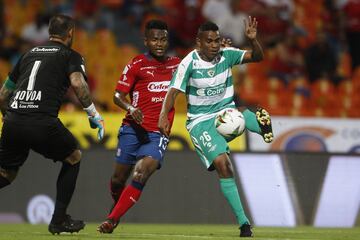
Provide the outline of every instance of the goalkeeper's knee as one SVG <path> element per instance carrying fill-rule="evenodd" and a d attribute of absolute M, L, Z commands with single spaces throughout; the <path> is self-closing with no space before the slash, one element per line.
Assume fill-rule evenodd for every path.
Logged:
<path fill-rule="evenodd" d="M 4 178 L 8 181 L 9 181 L 9 185 L 12 181 L 13 182 L 17 175 L 18 171 L 18 169 L 6 169 L 0 168 L 0 176 Z"/>
<path fill-rule="evenodd" d="M 82 154 L 80 150 L 78 149 L 76 150 L 74 150 L 65 160 L 65 162 L 70 163 L 68 164 L 74 165 L 80 162 Z"/>

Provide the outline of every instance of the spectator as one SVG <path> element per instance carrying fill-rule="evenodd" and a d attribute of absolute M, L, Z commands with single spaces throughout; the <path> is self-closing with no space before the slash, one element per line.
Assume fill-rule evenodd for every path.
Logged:
<path fill-rule="evenodd" d="M 330 45 L 327 41 L 325 33 L 323 31 L 319 31 L 316 37 L 316 41 L 306 49 L 305 54 L 305 61 L 306 69 L 310 82 L 313 82 L 320 78 L 327 78 L 331 80 L 335 83 L 339 82 L 339 77 L 336 73 L 338 63 L 337 60 L 336 55 L 334 51 L 330 46 Z"/>
<path fill-rule="evenodd" d="M 10 62 L 11 64 L 12 65 L 16 65 L 15 64 L 23 51 L 24 50 L 29 47 L 28 46 L 28 45 L 24 43 L 24 41 L 17 35 L 13 33 L 9 33 L 3 40 L 2 43 L 0 38 L 0 59 L 3 59 Z"/>
<path fill-rule="evenodd" d="M 79 20 L 79 23 L 80 27 L 87 31 L 91 33 L 95 32 L 95 31 L 97 27 L 97 13 L 99 9 L 99 5 L 97 0 L 76 0 L 74 4 L 74 7 L 75 19 Z"/>
<path fill-rule="evenodd" d="M 338 2 L 338 8 L 342 10 L 342 14 L 341 18 L 343 30 L 346 36 L 347 43 L 352 62 L 352 68 L 353 70 L 360 65 L 360 44 L 359 46 L 360 38 L 360 0 L 343 0 Z"/>
<path fill-rule="evenodd" d="M 139 28 L 141 25 L 145 16 L 153 7 L 153 1 L 151 0 L 124 0 L 124 2 L 121 9 L 122 16 L 125 17 L 132 16 L 135 25 Z"/>
<path fill-rule="evenodd" d="M 278 39 L 283 37 L 284 32 L 287 32 L 292 25 L 292 15 L 294 7 L 294 4 L 292 0 L 244 0 L 244 2 L 240 1 L 242 6 L 247 6 L 248 10 L 246 11 L 257 18 L 259 23 L 259 33 L 261 34 L 260 38 L 265 45 L 270 45 L 279 40 Z"/>
<path fill-rule="evenodd" d="M 270 70 L 268 74 L 272 77 L 276 77 L 282 80 L 286 85 L 290 82 L 295 78 L 304 74 L 304 59 L 299 45 L 298 44 L 298 35 L 295 31 L 291 31 L 277 42 L 273 49 L 273 54 L 270 54 L 274 57 L 270 57 Z"/>
<path fill-rule="evenodd" d="M 340 56 L 342 51 L 343 51 L 343 47 L 340 41 L 342 33 L 340 23 L 340 11 L 337 11 L 335 3 L 336 0 L 325 0 L 323 4 L 323 8 L 321 20 L 322 22 L 322 27 L 326 33 L 327 40 L 335 52 L 337 57 L 339 57 Z"/>
<path fill-rule="evenodd" d="M 4 13 L 4 5 L 2 0 L 0 0 L 0 47 L 2 43 L 3 38 L 4 40 L 5 32 L 5 26 L 4 22 L 5 24 Z"/>
<path fill-rule="evenodd" d="M 48 33 L 48 28 L 49 16 L 43 13 L 37 13 L 34 21 L 24 26 L 21 33 L 21 37 L 32 46 L 36 45 L 40 45 L 43 44 L 48 41 L 49 36 Z"/>
<path fill-rule="evenodd" d="M 57 14 L 65 14 L 71 16 L 73 15 L 74 9 L 72 1 L 56 0 L 53 0 L 49 1 L 45 1 L 45 8 L 48 9 L 49 12 Z"/>
<path fill-rule="evenodd" d="M 99 19 L 98 27 L 101 28 L 105 28 L 114 31 L 116 25 L 120 16 L 121 7 L 123 6 L 123 1 L 121 0 L 100 0 Z"/>
<path fill-rule="evenodd" d="M 174 0 L 171 7 L 174 11 L 171 16 L 168 16 L 167 22 L 168 22 L 171 30 L 175 30 L 175 33 L 170 33 L 170 37 L 174 37 L 170 41 L 175 45 L 184 48 L 189 48 L 195 45 L 194 37 L 197 33 L 198 27 L 202 24 L 204 19 L 201 13 L 201 5 L 199 0 Z"/>
<path fill-rule="evenodd" d="M 135 16 L 131 15 L 122 18 L 118 21 L 114 30 L 117 45 L 126 45 L 130 43 L 131 45 L 135 47 L 140 51 L 145 51 L 145 49 L 143 43 L 143 37 L 142 33 L 140 29 L 136 24 L 136 20 Z"/>
<path fill-rule="evenodd" d="M 243 45 L 245 40 L 243 32 L 244 32 L 244 26 L 243 22 L 247 16 L 243 13 L 239 11 L 239 1 L 235 0 L 207 0 L 204 4 L 202 10 L 203 16 L 210 20 L 214 22 L 218 25 L 221 30 L 222 37 L 229 38 L 231 39 L 234 46 L 239 47 Z"/>

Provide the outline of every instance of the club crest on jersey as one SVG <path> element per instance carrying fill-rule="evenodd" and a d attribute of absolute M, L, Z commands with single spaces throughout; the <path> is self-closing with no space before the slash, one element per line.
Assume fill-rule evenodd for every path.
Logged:
<path fill-rule="evenodd" d="M 216 72 L 212 69 L 210 70 L 208 70 L 207 73 L 210 77 L 214 77 L 215 73 Z"/>

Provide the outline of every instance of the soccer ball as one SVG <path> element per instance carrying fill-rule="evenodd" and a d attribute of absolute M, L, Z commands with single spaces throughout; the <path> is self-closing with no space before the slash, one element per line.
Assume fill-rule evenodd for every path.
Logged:
<path fill-rule="evenodd" d="M 244 132 L 245 128 L 245 120 L 243 114 L 239 111 L 236 109 L 228 108 L 221 111 L 216 115 L 215 120 L 215 126 L 217 131 L 228 141 L 230 141 L 239 136 Z"/>

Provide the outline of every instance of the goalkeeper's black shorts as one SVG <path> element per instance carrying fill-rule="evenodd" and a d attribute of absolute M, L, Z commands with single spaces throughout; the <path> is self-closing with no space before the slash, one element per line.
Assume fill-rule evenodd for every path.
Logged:
<path fill-rule="evenodd" d="M 18 169 L 26 160 L 31 149 L 47 158 L 57 161 L 63 161 L 75 150 L 79 148 L 77 141 L 70 131 L 66 128 L 58 118 L 53 118 L 42 121 L 5 121 L 3 125 L 0 142 L 0 167 L 7 169 Z"/>

